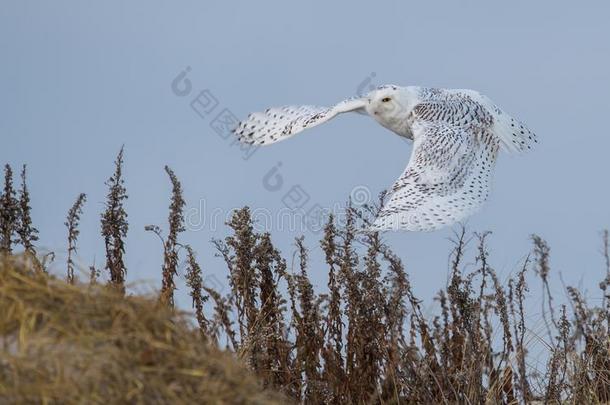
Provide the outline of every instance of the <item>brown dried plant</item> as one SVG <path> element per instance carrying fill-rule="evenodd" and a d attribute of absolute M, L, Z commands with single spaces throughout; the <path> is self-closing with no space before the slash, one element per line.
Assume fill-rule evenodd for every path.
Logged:
<path fill-rule="evenodd" d="M 67 218 L 64 224 L 68 230 L 68 240 L 67 263 L 67 282 L 73 285 L 75 281 L 74 270 L 74 264 L 75 266 L 73 255 L 77 253 L 77 240 L 80 233 L 78 227 L 83 206 L 86 201 L 86 195 L 82 192 L 77 198 L 75 202 L 68 212 Z"/>
<path fill-rule="evenodd" d="M 108 191 L 105 204 L 105 209 L 101 217 L 101 233 L 104 239 L 106 254 L 106 268 L 109 272 L 110 276 L 110 283 L 123 292 L 127 269 L 124 261 L 125 247 L 125 240 L 128 230 L 127 213 L 124 207 L 124 201 L 128 198 L 124 184 L 123 171 L 124 148 L 122 147 L 119 152 L 114 163 L 115 167 L 114 173 L 105 183 L 108 187 Z"/>
<path fill-rule="evenodd" d="M 21 185 L 18 198 L 19 212 L 19 223 L 16 231 L 19 237 L 19 242 L 23 247 L 27 256 L 37 263 L 36 256 L 36 252 L 34 244 L 38 239 L 38 230 L 33 226 L 31 214 L 30 197 L 27 181 L 26 165 L 23 165 L 21 173 Z"/>
<path fill-rule="evenodd" d="M 185 204 L 182 193 L 182 188 L 180 183 L 173 171 L 166 165 L 165 170 L 169 177 L 172 185 L 172 195 L 169 210 L 168 225 L 169 223 L 169 232 L 164 244 L 164 262 L 162 272 L 162 284 L 160 297 L 160 301 L 165 304 L 170 306 L 174 306 L 174 290 L 176 289 L 174 278 L 178 273 L 178 252 L 180 245 L 178 242 L 178 234 L 185 230 L 184 223 L 184 216 L 183 211 Z"/>
<path fill-rule="evenodd" d="M 13 174 L 11 166 L 6 164 L 4 168 L 4 185 L 0 197 L 0 255 L 7 255 L 12 253 L 12 249 L 18 229 L 19 213 L 19 202 L 16 197 L 13 185 Z"/>
<path fill-rule="evenodd" d="M 436 309 L 424 310 L 400 256 L 390 248 L 383 235 L 365 230 L 380 205 L 357 207 L 347 203 L 344 224 L 330 215 L 319 243 L 324 260 L 321 264 L 311 259 L 314 249 L 307 246 L 303 237 L 296 238 L 293 252 L 281 254 L 268 232 L 258 232 L 248 207 L 236 210 L 227 223 L 229 235 L 212 241 L 227 270 L 227 292 L 217 283 L 207 283 L 192 247 L 180 243 L 179 236 L 184 229 L 182 186 L 172 171 L 166 167 L 172 186 L 168 236 L 164 239 L 158 226 L 145 227 L 162 238 L 164 258 L 162 270 L 161 311 L 171 311 L 181 247 L 186 251 L 185 274 L 194 310 L 193 347 L 227 346 L 266 387 L 279 391 L 296 403 L 363 404 L 440 403 L 444 404 L 603 403 L 610 401 L 610 252 L 608 232 L 602 234 L 603 279 L 600 284 L 601 300 L 593 301 L 577 288 L 567 285 L 565 298 L 553 293 L 550 247 L 542 237 L 532 236 L 532 251 L 505 283 L 493 266 L 493 253 L 489 246 L 490 232 L 470 235 L 463 227 L 452 240 L 447 281 L 435 296 Z M 115 173 L 107 183 L 110 189 L 103 219 L 108 264 L 113 284 L 124 284 L 123 241 L 127 231 L 126 216 L 122 204 L 126 196 L 121 170 L 123 159 L 121 150 L 115 164 Z M 35 241 L 30 219 L 23 220 L 24 228 L 15 227 L 24 211 L 12 189 L 12 174 L 6 167 L 0 226 L 4 256 L 8 257 L 17 234 L 30 226 L 30 236 L 19 240 Z M 71 254 L 75 252 L 79 209 L 76 203 L 66 223 L 69 229 L 69 282 L 74 282 Z M 531 314 L 530 278 L 537 276 L 542 284 L 542 315 Z M 536 341 L 545 344 L 546 367 L 538 370 L 531 360 L 531 343 Z M 204 387 L 212 374 L 198 374 L 199 384 Z M 313 283 L 322 274 L 328 275 L 324 288 Z M 7 375 L 0 362 L 0 394 Z M 22 187 L 23 208 L 30 205 L 26 187 Z M 539 336 L 541 324 L 547 336 Z M 161 347 L 172 348 L 171 341 Z"/>
<path fill-rule="evenodd" d="M 187 251 L 187 264 L 186 275 L 187 285 L 190 289 L 189 293 L 192 299 L 192 304 L 195 310 L 195 315 L 202 337 L 206 340 L 209 333 L 209 322 L 204 313 L 204 303 L 208 301 L 209 297 L 208 295 L 203 294 L 203 284 L 201 267 L 196 260 L 195 253 L 190 245 L 186 245 L 185 247 Z"/>

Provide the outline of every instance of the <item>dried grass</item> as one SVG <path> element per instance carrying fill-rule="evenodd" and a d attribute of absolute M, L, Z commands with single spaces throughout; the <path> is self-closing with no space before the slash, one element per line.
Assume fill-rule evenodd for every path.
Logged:
<path fill-rule="evenodd" d="M 231 355 L 203 342 L 198 331 L 193 329 L 188 316 L 159 305 L 155 297 L 125 296 L 114 288 L 98 285 L 73 285 L 25 267 L 19 258 L 5 259 L 0 265 L 0 370 L 0 403 L 128 403 L 133 404 L 202 403 L 279 403 L 283 400 L 277 395 L 263 391 L 258 381 Z"/>
<path fill-rule="evenodd" d="M 168 236 L 164 238 L 158 226 L 145 227 L 159 236 L 163 244 L 162 282 L 159 297 L 124 296 L 124 239 L 128 226 L 123 201 L 127 196 L 122 175 L 123 150 L 116 159 L 102 222 L 111 287 L 99 284 L 99 271 L 92 265 L 90 285 L 64 283 L 45 274 L 46 258 L 35 253 L 36 230 L 31 223 L 24 171 L 19 199 L 13 189 L 11 168 L 5 167 L 5 185 L 0 196 L 0 255 L 6 263 L 0 269 L 0 334 L 3 346 L 0 359 L 0 400 L 39 402 L 217 403 L 270 402 L 278 396 L 262 391 L 257 382 L 299 403 L 358 404 L 431 403 L 456 404 L 580 403 L 609 403 L 610 397 L 610 253 L 608 232 L 602 233 L 604 266 L 600 305 L 590 306 L 577 288 L 567 286 L 565 297 L 552 295 L 551 249 L 541 236 L 532 236 L 533 248 L 520 269 L 503 284 L 494 269 L 487 242 L 490 233 L 469 235 L 464 228 L 454 236 L 447 284 L 437 293 L 438 313 L 425 317 L 401 259 L 378 234 L 360 232 L 374 217 L 381 204 L 356 208 L 348 204 L 345 224 L 339 224 L 330 216 L 319 244 L 326 262 L 321 267 L 311 268 L 309 249 L 303 237 L 296 239 L 293 255 L 283 255 L 274 245 L 270 234 L 256 232 L 248 207 L 236 211 L 228 223 L 229 236 L 212 241 L 226 266 L 229 289 L 224 295 L 207 284 L 193 248 L 180 242 L 184 224 L 182 186 L 173 172 L 166 167 L 172 186 Z M 183 271 L 193 301 L 194 321 L 173 309 L 174 277 Z M 541 289 L 543 337 L 527 323 L 531 284 Z M 530 366 L 530 342 L 534 337 L 546 345 L 548 362 L 544 371 Z M 80 206 L 74 206 L 68 217 L 68 252 L 75 252 Z M 323 293 L 313 288 L 310 273 L 328 274 L 328 290 Z M 231 355 L 216 349 L 224 343 L 250 371 L 246 372 Z M 68 259 L 68 280 L 75 283 L 71 255 Z M 10 253 L 20 243 L 25 251 L 18 259 Z M 185 256 L 186 269 L 179 268 L 180 256 Z M 207 300 L 214 309 L 206 314 Z"/>

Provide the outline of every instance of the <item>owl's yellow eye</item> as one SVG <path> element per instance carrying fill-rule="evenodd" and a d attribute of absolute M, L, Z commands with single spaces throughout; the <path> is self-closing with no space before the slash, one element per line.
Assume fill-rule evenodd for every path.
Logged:
<path fill-rule="evenodd" d="M 381 100 L 383 102 L 388 102 L 392 99 L 390 97 L 386 97 Z"/>

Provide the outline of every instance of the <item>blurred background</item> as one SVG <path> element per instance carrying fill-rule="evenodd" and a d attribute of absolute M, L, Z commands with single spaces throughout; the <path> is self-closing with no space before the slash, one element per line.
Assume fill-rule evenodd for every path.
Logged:
<path fill-rule="evenodd" d="M 99 221 L 107 189 L 103 182 L 112 174 L 115 155 L 124 144 L 129 230 L 126 255 L 129 281 L 145 280 L 159 287 L 163 249 L 157 237 L 144 231 L 144 225 L 157 224 L 166 230 L 171 187 L 163 168 L 167 163 L 181 180 L 187 202 L 187 230 L 180 238 L 196 249 L 208 283 L 226 292 L 225 268 L 209 240 L 228 235 L 223 223 L 233 209 L 249 204 L 262 229 L 271 230 L 275 244 L 288 256 L 294 249 L 294 237 L 304 233 L 313 253 L 310 274 L 320 290 L 326 289 L 326 272 L 315 226 L 302 224 L 321 209 L 339 210 L 350 195 L 360 202 L 373 200 L 404 171 L 412 146 L 365 117 L 349 114 L 288 141 L 256 150 L 240 148 L 227 133 L 227 123 L 267 107 L 288 104 L 329 105 L 383 83 L 475 89 L 487 95 L 506 111 L 527 123 L 539 135 L 540 146 L 528 155 L 499 157 L 492 195 L 484 209 L 466 222 L 469 231 L 490 231 L 491 263 L 503 280 L 520 268 L 531 249 L 530 235 L 535 232 L 550 242 L 553 272 L 560 273 L 565 283 L 580 286 L 588 297 L 599 298 L 597 283 L 604 274 L 600 232 L 610 224 L 607 153 L 610 146 L 606 120 L 609 112 L 610 31 L 608 2 L 513 2 L 502 4 L 479 1 L 439 2 L 378 1 L 324 2 L 133 1 L 79 2 L 11 1 L 0 7 L 0 163 L 11 163 L 16 173 L 27 163 L 35 224 L 41 232 L 38 246 L 57 253 L 55 272 L 64 273 L 67 231 L 63 219 L 80 192 L 88 194 L 81 223 L 78 260 L 83 269 L 105 263 Z M 434 294 L 446 281 L 453 228 L 430 233 L 388 233 L 385 237 L 404 260 L 415 290 L 430 312 Z M 178 306 L 190 309 L 190 299 L 181 279 L 177 293 Z M 542 288 L 531 285 L 534 306 Z M 563 285 L 553 285 L 556 294 L 563 295 Z"/>

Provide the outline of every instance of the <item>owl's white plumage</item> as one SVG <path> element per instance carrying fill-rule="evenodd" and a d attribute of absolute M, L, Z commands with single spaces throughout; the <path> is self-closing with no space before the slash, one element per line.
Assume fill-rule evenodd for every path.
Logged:
<path fill-rule="evenodd" d="M 359 98 L 352 98 L 341 102 L 332 107 L 322 107 L 306 105 L 300 106 L 289 106 L 269 108 L 263 112 L 258 112 L 250 114 L 247 120 L 240 122 L 234 131 L 242 142 L 256 144 L 267 144 L 286 139 L 310 127 L 316 126 L 329 120 L 341 113 L 356 110 L 365 106 L 364 101 Z"/>
<path fill-rule="evenodd" d="M 505 113 L 486 97 L 473 90 L 458 90 L 386 85 L 372 91 L 366 96 L 345 100 L 332 107 L 292 106 L 268 109 L 264 112 L 251 114 L 246 121 L 240 122 L 234 131 L 242 143 L 269 144 L 286 139 L 306 129 L 328 121 L 341 113 L 353 111 L 370 115 L 383 126 L 399 135 L 414 141 L 411 157 L 405 170 L 389 191 L 387 200 L 372 226 L 372 230 L 395 230 L 428 231 L 452 224 L 469 216 L 483 204 L 489 195 L 491 179 L 498 151 L 522 152 L 529 149 L 537 142 L 536 137 L 525 125 Z"/>

